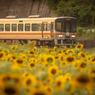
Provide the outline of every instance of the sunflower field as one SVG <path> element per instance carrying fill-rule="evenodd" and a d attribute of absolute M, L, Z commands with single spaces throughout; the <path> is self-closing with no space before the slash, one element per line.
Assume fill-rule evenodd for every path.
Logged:
<path fill-rule="evenodd" d="M 67 46 L 60 46 L 59 48 L 55 46 L 53 47 L 55 48 L 50 48 L 47 46 L 40 46 L 40 48 L 38 48 L 36 47 L 34 42 L 30 42 L 29 40 L 29 43 L 25 44 L 22 45 L 18 43 L 14 45 L 14 44 L 9 45 L 6 43 L 0 43 L 0 95 L 95 95 L 95 52 L 91 53 L 87 52 L 88 53 L 85 53 L 82 51 L 83 45 L 81 44 L 76 45 L 75 48 L 70 47 L 70 48 L 65 47 Z"/>

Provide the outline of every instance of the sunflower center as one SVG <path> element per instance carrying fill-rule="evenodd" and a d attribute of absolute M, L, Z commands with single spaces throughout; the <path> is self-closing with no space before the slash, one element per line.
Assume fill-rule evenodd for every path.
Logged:
<path fill-rule="evenodd" d="M 79 46 L 78 44 L 77 48 L 81 48 L 80 44 Z"/>
<path fill-rule="evenodd" d="M 66 59 L 70 62 L 74 61 L 74 58 L 73 57 L 69 57 Z"/>
<path fill-rule="evenodd" d="M 43 93 L 36 93 L 33 95 L 46 95 Z"/>
<path fill-rule="evenodd" d="M 58 59 L 60 57 L 56 56 L 55 59 Z"/>
<path fill-rule="evenodd" d="M 92 62 L 95 61 L 95 57 L 92 61 Z"/>
<path fill-rule="evenodd" d="M 23 60 L 19 60 L 21 59 L 17 60 L 17 63 L 22 64 L 23 62 Z"/>
<path fill-rule="evenodd" d="M 63 61 L 63 56 L 61 56 L 61 61 Z"/>
<path fill-rule="evenodd" d="M 51 92 L 51 89 L 50 88 L 46 89 L 50 92 Z"/>
<path fill-rule="evenodd" d="M 80 67 L 85 68 L 87 64 L 86 63 L 82 63 L 80 66 Z"/>
<path fill-rule="evenodd" d="M 89 78 L 85 76 L 81 76 L 77 79 L 78 81 L 79 82 L 83 84 L 85 84 L 89 82 Z"/>
<path fill-rule="evenodd" d="M 3 57 L 3 53 L 0 53 L 0 58 L 2 58 Z"/>
<path fill-rule="evenodd" d="M 31 80 L 29 78 L 26 83 L 28 85 L 32 84 L 31 83 Z"/>
<path fill-rule="evenodd" d="M 50 63 L 54 60 L 51 58 L 49 58 L 46 60 Z"/>
<path fill-rule="evenodd" d="M 34 67 L 34 63 L 31 63 L 30 66 L 33 67 Z"/>
<path fill-rule="evenodd" d="M 30 51 L 30 54 L 34 54 L 34 52 Z"/>
<path fill-rule="evenodd" d="M 16 93 L 15 89 L 10 87 L 6 87 L 8 88 L 4 88 L 6 89 L 4 90 L 7 95 L 12 95 Z"/>
<path fill-rule="evenodd" d="M 86 57 L 85 56 L 82 52 L 81 55 L 82 57 Z"/>
<path fill-rule="evenodd" d="M 51 72 L 53 74 L 55 74 L 56 73 L 56 69 L 52 69 Z"/>
<path fill-rule="evenodd" d="M 61 82 L 59 80 L 57 83 L 57 86 L 60 86 L 61 84 Z"/>

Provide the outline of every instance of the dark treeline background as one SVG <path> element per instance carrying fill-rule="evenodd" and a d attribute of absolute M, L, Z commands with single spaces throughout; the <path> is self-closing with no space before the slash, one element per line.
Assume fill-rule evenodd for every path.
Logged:
<path fill-rule="evenodd" d="M 54 10 L 58 17 L 59 16 L 63 16 L 61 15 L 68 16 L 72 16 L 77 18 L 77 25 L 80 26 L 84 27 L 88 27 L 88 26 L 93 28 L 94 26 L 95 28 L 95 0 L 47 0 L 46 4 L 48 5 L 49 9 L 50 9 Z"/>

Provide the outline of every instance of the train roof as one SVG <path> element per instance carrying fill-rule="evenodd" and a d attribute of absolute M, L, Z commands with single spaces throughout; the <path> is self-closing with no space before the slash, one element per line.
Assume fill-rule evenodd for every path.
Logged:
<path fill-rule="evenodd" d="M 34 17 L 34 15 L 32 16 L 27 17 L 23 16 L 6 16 L 6 18 L 0 18 L 0 21 L 8 21 L 12 20 L 10 21 L 17 20 L 53 20 L 65 18 L 76 19 L 75 17 L 64 16 L 60 17 L 56 17 L 44 16 L 35 15 Z"/>

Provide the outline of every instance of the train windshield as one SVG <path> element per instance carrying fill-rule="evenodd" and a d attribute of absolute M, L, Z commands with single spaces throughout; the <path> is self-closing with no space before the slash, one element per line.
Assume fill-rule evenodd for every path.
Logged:
<path fill-rule="evenodd" d="M 69 32 L 73 33 L 76 32 L 76 19 L 60 19 L 62 20 L 58 19 L 55 21 L 55 28 L 56 32 Z"/>

